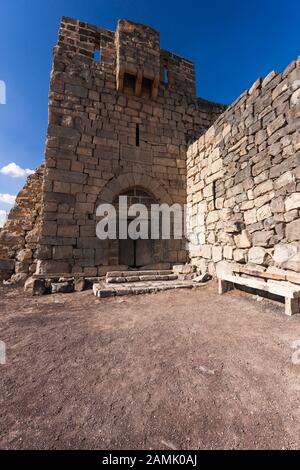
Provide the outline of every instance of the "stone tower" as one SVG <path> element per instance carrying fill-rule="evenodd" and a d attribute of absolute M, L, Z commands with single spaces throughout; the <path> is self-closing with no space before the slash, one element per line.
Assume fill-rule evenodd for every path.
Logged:
<path fill-rule="evenodd" d="M 130 202 L 181 204 L 186 203 L 186 163 L 187 147 L 207 130 L 226 107 L 196 97 L 194 66 L 192 62 L 160 48 L 160 34 L 150 27 L 125 20 L 119 20 L 116 32 L 64 17 L 61 21 L 58 42 L 54 49 L 49 98 L 49 123 L 47 135 L 42 193 L 42 211 L 39 241 L 32 260 L 39 274 L 56 273 L 81 273 L 92 276 L 120 267 L 152 268 L 169 267 L 174 263 L 187 261 L 186 244 L 184 240 L 100 241 L 96 236 L 96 209 L 100 202 L 115 203 L 119 195 L 127 195 Z"/>
<path fill-rule="evenodd" d="M 120 19 L 115 32 L 68 18 L 62 18 L 58 43 L 54 50 L 49 99 L 49 124 L 47 136 L 43 198 L 43 218 L 40 246 L 37 253 L 39 273 L 80 272 L 90 275 L 98 275 L 113 267 L 168 267 L 173 263 L 186 261 L 186 249 L 184 240 L 156 241 L 146 240 L 130 241 L 100 241 L 96 236 L 96 208 L 100 202 L 114 203 L 119 195 L 128 195 L 130 202 L 186 203 L 186 159 L 187 145 L 201 135 L 224 110 L 223 106 L 196 98 L 194 65 L 189 61 L 161 49 L 159 33 L 147 26 Z"/>

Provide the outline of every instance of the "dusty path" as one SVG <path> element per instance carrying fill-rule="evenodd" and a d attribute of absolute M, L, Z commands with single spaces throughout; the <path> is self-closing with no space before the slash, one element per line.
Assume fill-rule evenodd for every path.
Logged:
<path fill-rule="evenodd" d="M 216 295 L 216 287 L 213 283 L 197 290 L 170 291 L 152 295 L 98 300 L 89 292 L 33 298 L 19 290 L 0 290 L 0 340 L 5 341 L 7 348 L 7 366 L 0 365 L 0 448 L 58 448 L 127 449 L 136 448 L 176 449 L 199 448 L 300 448 L 300 366 L 292 363 L 292 342 L 300 338 L 300 316 L 290 318 L 283 316 L 283 306 L 266 300 L 258 303 L 251 295 L 235 291 L 223 296 Z"/>

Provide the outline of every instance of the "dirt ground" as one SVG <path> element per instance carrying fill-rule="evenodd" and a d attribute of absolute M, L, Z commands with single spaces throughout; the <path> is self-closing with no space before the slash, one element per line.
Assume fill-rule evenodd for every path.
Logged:
<path fill-rule="evenodd" d="M 6 365 L 0 365 L 0 449 L 219 449 L 300 448 L 300 365 L 292 363 L 293 342 L 300 339 L 300 316 L 285 317 L 283 305 L 267 300 L 258 301 L 253 295 L 236 291 L 218 297 L 216 284 L 213 282 L 198 289 L 162 292 L 155 295 L 133 296 L 98 300 L 90 292 L 63 294 L 34 298 L 18 289 L 2 289 L 0 293 L 0 340 L 5 341 L 7 350 Z"/>

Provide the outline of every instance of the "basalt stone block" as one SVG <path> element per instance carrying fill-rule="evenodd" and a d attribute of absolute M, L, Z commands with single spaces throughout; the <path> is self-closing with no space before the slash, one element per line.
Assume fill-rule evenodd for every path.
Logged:
<path fill-rule="evenodd" d="M 48 287 L 45 279 L 38 279 L 30 278 L 25 282 L 24 289 L 27 292 L 31 292 L 33 296 L 39 296 L 44 295 L 48 293 L 50 293 L 50 291 L 49 287 Z"/>
<path fill-rule="evenodd" d="M 116 291 L 113 289 L 102 288 L 97 292 L 96 296 L 100 298 L 105 298 L 114 297 L 116 295 Z"/>
<path fill-rule="evenodd" d="M 74 290 L 77 292 L 81 292 L 87 290 L 92 289 L 93 285 L 93 283 L 91 280 L 84 278 L 76 278 L 74 282 Z"/>
<path fill-rule="evenodd" d="M 58 261 L 42 260 L 38 260 L 37 265 L 37 274 L 41 274 L 41 275 L 45 274 L 68 273 L 70 269 L 69 268 L 69 263 L 64 261 Z"/>
<path fill-rule="evenodd" d="M 74 291 L 74 284 L 70 282 L 63 282 L 61 283 L 51 283 L 51 292 L 52 294 L 57 293 L 70 293 Z"/>
<path fill-rule="evenodd" d="M 13 271 L 15 268 L 15 260 L 13 259 L 0 259 L 0 271 Z"/>

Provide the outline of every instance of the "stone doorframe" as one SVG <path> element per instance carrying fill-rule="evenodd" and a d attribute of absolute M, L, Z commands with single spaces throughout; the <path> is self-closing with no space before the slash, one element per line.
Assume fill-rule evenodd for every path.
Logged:
<path fill-rule="evenodd" d="M 168 193 L 158 180 L 150 176 L 132 172 L 122 174 L 110 180 L 101 192 L 98 198 L 96 207 L 101 204 L 106 203 L 114 204 L 114 202 L 119 195 L 137 187 L 151 194 L 159 204 L 165 203 L 171 205 L 173 204 L 172 199 Z M 119 244 L 118 240 L 109 242 L 108 248 L 109 252 L 109 259 L 114 260 L 114 265 L 120 265 L 119 260 Z"/>

